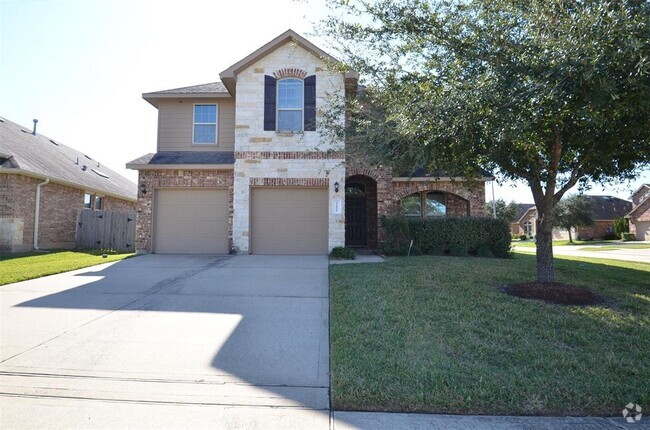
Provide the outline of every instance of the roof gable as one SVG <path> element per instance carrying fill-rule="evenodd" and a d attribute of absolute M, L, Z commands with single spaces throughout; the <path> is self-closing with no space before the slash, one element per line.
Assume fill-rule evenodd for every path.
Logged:
<path fill-rule="evenodd" d="M 220 73 L 221 80 L 230 93 L 234 95 L 236 86 L 236 77 L 238 73 L 254 64 L 256 62 L 288 43 L 292 42 L 306 50 L 318 58 L 337 63 L 341 62 L 321 49 L 293 30 L 289 29 L 277 37 L 242 59 Z M 350 71 L 345 74 L 346 80 L 356 80 L 359 76 L 354 72 Z"/>

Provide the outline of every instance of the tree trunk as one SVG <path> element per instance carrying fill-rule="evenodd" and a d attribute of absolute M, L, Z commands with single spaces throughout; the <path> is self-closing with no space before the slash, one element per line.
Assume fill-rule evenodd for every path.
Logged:
<path fill-rule="evenodd" d="M 545 283 L 550 283 L 554 282 L 555 276 L 552 243 L 552 232 L 553 226 L 552 222 L 553 214 L 553 206 L 548 204 L 538 208 L 539 219 L 536 239 L 537 241 L 536 253 L 537 265 L 537 281 Z"/>
<path fill-rule="evenodd" d="M 569 237 L 569 242 L 572 243 L 573 243 L 572 238 L 571 232 L 571 228 L 570 228 L 566 231 L 568 231 Z"/>

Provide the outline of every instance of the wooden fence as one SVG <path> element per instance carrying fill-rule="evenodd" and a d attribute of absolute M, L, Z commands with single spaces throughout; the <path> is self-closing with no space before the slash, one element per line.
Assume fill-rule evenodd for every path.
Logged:
<path fill-rule="evenodd" d="M 121 252 L 135 251 L 136 212 L 128 212 L 100 211 L 83 209 L 78 212 L 76 234 L 75 241 L 76 247 L 86 249 L 91 248 L 115 250 Z"/>

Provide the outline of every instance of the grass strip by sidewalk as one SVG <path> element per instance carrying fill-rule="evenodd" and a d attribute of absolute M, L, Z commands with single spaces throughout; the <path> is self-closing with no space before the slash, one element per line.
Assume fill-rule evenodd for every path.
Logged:
<path fill-rule="evenodd" d="M 591 289 L 609 299 L 605 304 L 591 307 L 560 306 L 506 295 L 499 291 L 503 284 L 529 281 L 535 279 L 535 256 L 518 253 L 511 260 L 427 256 L 391 259 L 385 263 L 330 266 L 331 310 L 331 360 L 333 407 L 339 410 L 426 412 L 461 414 L 550 415 L 617 415 L 627 402 L 650 405 L 650 363 L 648 352 L 650 341 L 650 265 L 610 260 L 564 257 L 556 258 L 557 280 Z"/>
<path fill-rule="evenodd" d="M 17 282 L 69 271 L 105 263 L 117 261 L 133 256 L 133 253 L 119 253 L 96 250 L 86 250 L 84 251 L 66 251 L 32 252 L 16 254 L 8 254 L 0 255 L 0 285 Z M 102 253 L 107 253 L 107 258 L 102 258 Z"/>

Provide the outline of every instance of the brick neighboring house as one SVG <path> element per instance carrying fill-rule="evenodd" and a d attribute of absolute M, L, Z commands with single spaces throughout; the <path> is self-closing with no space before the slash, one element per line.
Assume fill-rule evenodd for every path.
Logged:
<path fill-rule="evenodd" d="M 51 249 L 72 249 L 75 244 L 77 214 L 80 209 L 101 209 L 117 211 L 133 211 L 137 202 L 136 185 L 127 179 L 88 156 L 55 140 L 51 139 L 3 118 L 0 118 L 0 252 L 23 252 L 34 248 Z M 34 240 L 34 231 L 38 231 L 36 244 Z M 37 205 L 36 195 L 40 197 Z"/>
<path fill-rule="evenodd" d="M 222 72 L 219 82 L 142 94 L 144 99 L 158 109 L 157 153 L 143 155 L 126 166 L 139 171 L 138 219 L 136 241 L 137 251 L 164 253 L 325 254 L 337 246 L 376 248 L 383 237 L 378 220 L 383 215 L 394 216 L 400 213 L 413 217 L 454 216 L 483 216 L 487 175 L 472 185 L 459 178 L 436 178 L 421 171 L 414 175 L 395 176 L 389 167 L 369 165 L 358 159 L 346 158 L 344 141 L 331 139 L 320 127 L 320 114 L 328 110 L 333 96 L 355 96 L 357 89 L 357 73 L 332 71 L 327 65 L 336 60 L 301 36 L 289 30 Z"/>
<path fill-rule="evenodd" d="M 644 184 L 631 195 L 632 203 L 632 209 L 627 216 L 629 220 L 630 232 L 635 234 L 637 240 L 642 241 L 650 241 L 650 184 Z"/>
<path fill-rule="evenodd" d="M 575 233 L 572 232 L 573 237 L 583 240 L 598 239 L 603 239 L 614 234 L 614 221 L 618 218 L 625 217 L 632 207 L 632 203 L 626 200 L 611 196 L 598 196 L 584 195 L 591 201 L 592 209 L 592 217 L 594 224 L 588 227 L 579 227 Z M 526 234 L 530 236 L 535 236 L 536 232 L 537 212 L 534 204 L 519 204 L 522 209 L 516 222 L 511 224 L 511 230 L 513 235 Z M 553 228 L 553 240 L 564 240 L 568 239 L 568 231 L 555 228 Z"/>

